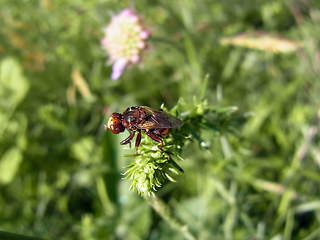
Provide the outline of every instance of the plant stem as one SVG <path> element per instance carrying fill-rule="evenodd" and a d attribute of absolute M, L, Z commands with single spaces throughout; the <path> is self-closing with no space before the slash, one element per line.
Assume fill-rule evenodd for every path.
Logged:
<path fill-rule="evenodd" d="M 157 197 L 156 196 L 152 196 L 148 197 L 146 196 L 144 197 L 158 214 L 170 225 L 172 229 L 178 231 L 183 235 L 185 239 L 192 240 L 196 240 L 195 236 L 191 233 L 187 225 L 182 222 L 175 216 L 172 210 L 167 204 Z"/>
<path fill-rule="evenodd" d="M 12 233 L 8 232 L 0 231 L 0 240 L 44 240 L 36 237 L 28 236 L 20 234 Z"/>

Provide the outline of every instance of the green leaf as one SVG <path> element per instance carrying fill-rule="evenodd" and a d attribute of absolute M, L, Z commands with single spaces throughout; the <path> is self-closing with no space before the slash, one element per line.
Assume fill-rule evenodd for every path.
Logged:
<path fill-rule="evenodd" d="M 7 184 L 11 182 L 16 174 L 18 170 L 20 164 L 23 159 L 21 151 L 16 147 L 14 147 L 5 152 L 0 161 L 0 183 L 5 184 Z"/>
<path fill-rule="evenodd" d="M 81 162 L 84 163 L 88 163 L 92 162 L 92 160 L 94 153 L 94 139 L 90 136 L 91 137 L 86 137 L 81 139 L 77 142 L 72 145 L 71 150 L 73 156 Z"/>
<path fill-rule="evenodd" d="M 16 59 L 9 57 L 5 59 L 0 63 L 0 99 L 6 99 L 5 105 L 6 107 L 15 108 L 22 100 L 25 96 L 28 91 L 29 87 L 29 83 L 25 76 L 23 75 L 21 66 Z"/>

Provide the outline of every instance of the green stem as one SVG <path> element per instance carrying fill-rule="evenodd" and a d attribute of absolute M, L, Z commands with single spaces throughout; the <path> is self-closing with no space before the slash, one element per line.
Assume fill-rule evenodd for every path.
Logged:
<path fill-rule="evenodd" d="M 187 225 L 182 222 L 174 215 L 172 209 L 165 203 L 162 200 L 155 196 L 152 196 L 148 197 L 144 197 L 158 214 L 169 224 L 171 228 L 177 231 L 178 231 L 183 235 L 185 239 L 190 240 L 196 240 L 195 236 L 191 233 Z"/>
<path fill-rule="evenodd" d="M 36 237 L 34 237 L 28 236 L 14 233 L 4 232 L 5 231 L 0 231 L 0 240 L 44 240 Z"/>

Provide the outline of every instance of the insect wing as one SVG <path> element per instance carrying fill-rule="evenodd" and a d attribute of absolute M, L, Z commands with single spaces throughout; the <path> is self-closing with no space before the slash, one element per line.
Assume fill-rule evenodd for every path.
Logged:
<path fill-rule="evenodd" d="M 182 120 L 172 115 L 161 110 L 158 110 L 143 106 L 139 108 L 144 111 L 146 113 L 146 117 L 144 122 L 140 124 L 138 128 L 141 129 L 164 128 L 174 128 L 182 126 L 183 124 Z"/>

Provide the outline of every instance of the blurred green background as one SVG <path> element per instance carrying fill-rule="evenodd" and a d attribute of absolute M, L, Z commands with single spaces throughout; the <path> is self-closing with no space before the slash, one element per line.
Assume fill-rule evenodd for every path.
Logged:
<path fill-rule="evenodd" d="M 192 106 L 195 96 L 200 96 L 205 75 L 210 74 L 205 96 L 209 106 L 216 107 L 238 106 L 238 112 L 249 116 L 247 122 L 233 134 L 206 132 L 203 136 L 209 146 L 205 148 L 196 141 L 189 141 L 181 153 L 185 161 L 178 162 L 185 172 L 176 177 L 177 182 L 167 184 L 158 190 L 157 195 L 172 207 L 173 211 L 198 239 L 320 239 L 320 177 L 319 173 L 320 159 L 319 137 L 317 133 L 320 123 L 319 102 L 320 78 L 320 6 L 319 1 L 272 0 L 214 1 L 168 0 L 164 1 L 30 0 L 0 0 L 0 226 L 0 230 L 50 239 L 183 239 L 180 233 L 171 228 L 136 191 L 129 191 L 130 181 L 122 179 L 125 168 L 133 159 L 122 156 L 127 150 L 118 144 L 128 133 L 117 135 L 103 129 L 111 111 L 121 112 L 129 106 L 142 105 L 159 108 L 162 103 L 169 109 L 175 106 L 180 99 Z M 128 7 L 135 9 L 152 32 L 151 47 L 140 64 L 127 68 L 117 81 L 110 80 L 111 66 L 106 64 L 108 57 L 100 45 L 104 27 L 109 23 L 111 16 Z M 300 49 L 287 53 L 274 53 L 269 51 L 222 44 L 222 38 L 253 31 L 260 31 L 278 34 L 302 45 Z"/>

